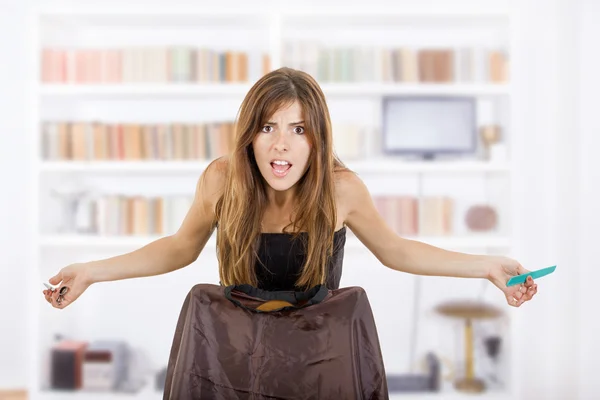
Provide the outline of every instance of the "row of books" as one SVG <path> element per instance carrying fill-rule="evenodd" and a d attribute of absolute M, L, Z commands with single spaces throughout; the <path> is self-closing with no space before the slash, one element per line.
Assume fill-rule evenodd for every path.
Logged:
<path fill-rule="evenodd" d="M 499 83 L 508 81 L 509 59 L 507 53 L 501 49 L 475 48 L 424 48 L 402 47 L 394 48 L 372 47 L 328 47 L 312 42 L 291 42 L 286 45 L 283 55 L 283 60 L 285 65 L 303 70 L 312 75 L 321 82 L 410 82 L 467 83 L 471 82 L 484 83 Z"/>
<path fill-rule="evenodd" d="M 66 233 L 91 234 L 103 236 L 133 236 L 166 235 L 176 232 L 192 204 L 193 197 L 188 195 L 177 195 L 156 197 L 140 196 L 129 196 L 117 194 L 82 197 L 77 202 L 76 211 L 73 216 L 74 220 L 67 224 L 75 231 Z"/>
<path fill-rule="evenodd" d="M 175 47 L 138 47 L 118 49 L 78 49 L 49 47 L 41 49 L 41 65 L 40 78 L 43 83 L 95 84 L 191 82 L 220 83 L 249 82 L 250 78 L 251 63 L 255 63 L 256 69 L 264 74 L 270 70 L 269 56 L 265 54 L 258 55 L 254 59 L 248 52 L 234 51 L 221 51 L 205 48 Z"/>
<path fill-rule="evenodd" d="M 73 215 L 74 221 L 69 221 L 75 232 L 69 233 L 94 234 L 103 236 L 138 235 L 160 235 L 174 233 L 179 227 L 193 201 L 193 197 L 189 195 L 176 195 L 159 197 L 149 196 L 130 196 L 114 194 L 83 197 L 77 201 L 76 211 Z M 453 233 L 454 199 L 444 196 L 431 196 L 419 197 L 405 195 L 401 196 L 374 196 L 373 200 L 378 211 L 392 229 L 402 235 L 412 236 L 423 235 L 449 235 Z"/>
<path fill-rule="evenodd" d="M 70 121 L 44 121 L 41 128 L 41 156 L 44 161 L 116 161 L 159 160 L 205 160 L 217 158 L 230 152 L 234 143 L 234 122 L 184 124 L 180 123 L 152 124 L 132 123 L 125 124 L 113 123 Z M 371 132 L 368 128 L 355 124 L 334 124 L 332 128 L 335 149 L 337 154 L 344 159 L 357 159 L 364 156 L 366 135 Z"/>
<path fill-rule="evenodd" d="M 229 153 L 232 148 L 234 139 L 234 122 L 223 122 L 188 124 L 184 123 L 154 124 L 83 122 L 68 122 L 44 121 L 41 128 L 41 156 L 43 160 L 52 161 L 128 161 L 151 160 L 200 160 L 213 159 Z"/>
<path fill-rule="evenodd" d="M 401 235 L 413 236 L 422 235 L 449 235 L 453 233 L 453 223 L 454 203 L 453 199 L 445 196 L 427 196 L 418 198 L 413 196 L 373 196 L 375 207 L 391 228 Z"/>

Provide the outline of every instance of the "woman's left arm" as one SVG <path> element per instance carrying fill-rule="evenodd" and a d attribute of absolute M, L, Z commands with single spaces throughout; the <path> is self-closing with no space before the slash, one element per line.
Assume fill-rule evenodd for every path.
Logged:
<path fill-rule="evenodd" d="M 391 229 L 376 209 L 369 191 L 361 180 L 351 172 L 345 172 L 340 175 L 339 188 L 340 200 L 344 208 L 345 222 L 358 238 L 377 258 L 384 265 L 395 270 L 420 275 L 487 279 L 503 291 L 510 305 L 517 306 L 530 299 L 536 293 L 537 285 L 529 279 L 524 286 L 515 286 L 507 287 L 506 283 L 510 277 L 529 272 L 516 261 L 506 257 L 470 254 L 446 250 L 415 240 L 403 238 Z"/>

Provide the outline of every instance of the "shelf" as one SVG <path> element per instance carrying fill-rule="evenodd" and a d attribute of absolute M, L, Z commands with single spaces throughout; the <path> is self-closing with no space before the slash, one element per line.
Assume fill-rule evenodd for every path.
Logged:
<path fill-rule="evenodd" d="M 210 161 L 200 161 L 73 161 L 43 161 L 40 166 L 40 172 L 70 172 L 103 173 L 109 172 L 128 173 L 136 172 L 141 173 L 200 173 L 206 168 Z M 394 174 L 399 173 L 482 173 L 486 172 L 505 173 L 510 172 L 510 165 L 506 163 L 495 163 L 476 161 L 436 161 L 426 162 L 418 161 L 414 162 L 380 158 L 372 161 L 353 161 L 345 162 L 347 167 L 358 173 Z"/>
<path fill-rule="evenodd" d="M 163 398 L 163 393 L 150 388 L 135 394 L 115 393 L 111 392 L 105 393 L 100 393 L 77 391 L 72 392 L 66 391 L 40 391 L 33 399 L 48 400 L 131 400 L 158 400 Z M 444 392 L 442 393 L 390 393 L 389 398 L 391 400 L 475 400 L 479 399 L 484 400 L 503 400 L 507 398 L 507 394 L 498 393 L 466 394 L 462 394 L 454 392 L 450 393 Z"/>
<path fill-rule="evenodd" d="M 45 235 L 40 238 L 40 245 L 46 248 L 103 248 L 111 249 L 116 248 L 138 248 L 160 238 L 162 236 L 105 236 L 83 235 Z M 505 248 L 510 246 L 510 239 L 502 236 L 480 235 L 478 236 L 420 237 L 407 237 L 407 239 L 412 239 L 421 241 L 438 247 L 447 248 Z M 366 249 L 366 247 L 354 236 L 349 233 L 346 243 L 346 249 Z M 215 248 L 216 244 L 215 235 L 208 242 L 205 248 Z"/>
<path fill-rule="evenodd" d="M 125 83 L 121 84 L 40 84 L 39 95 L 45 97 L 138 97 L 142 96 L 163 97 L 195 97 L 219 95 L 230 96 L 230 95 L 243 96 L 251 89 L 251 83 L 216 83 L 212 84 L 194 83 L 137 84 Z M 446 84 L 426 83 L 418 84 L 380 83 L 323 83 L 321 87 L 326 96 L 346 96 L 350 95 L 363 96 L 408 95 L 470 96 L 490 96 L 509 95 L 509 88 L 507 84 L 472 84 L 452 83 Z"/>

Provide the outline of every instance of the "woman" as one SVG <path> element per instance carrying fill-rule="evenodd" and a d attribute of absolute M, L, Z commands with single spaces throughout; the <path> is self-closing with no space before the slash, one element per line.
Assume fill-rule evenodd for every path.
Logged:
<path fill-rule="evenodd" d="M 334 156 L 330 118 L 324 95 L 315 80 L 306 73 L 287 68 L 281 68 L 262 77 L 250 90 L 241 106 L 237 126 L 236 144 L 231 155 L 213 161 L 203 173 L 197 184 L 194 202 L 178 231 L 130 253 L 103 260 L 68 265 L 48 281 L 69 289 L 65 292 L 43 290 L 45 297 L 55 308 L 64 308 L 71 304 L 93 283 L 162 274 L 182 268 L 196 260 L 212 233 L 217 227 L 217 250 L 221 285 L 248 283 L 266 290 L 301 290 L 322 283 L 335 290 L 339 285 L 346 227 L 350 228 L 364 245 L 386 266 L 392 269 L 413 274 L 488 279 L 503 292 L 509 305 L 519 307 L 535 295 L 537 287 L 530 277 L 524 285 L 507 287 L 506 282 L 512 276 L 529 272 L 516 261 L 505 257 L 467 254 L 449 251 L 398 236 L 385 222 L 376 210 L 366 186 Z"/>

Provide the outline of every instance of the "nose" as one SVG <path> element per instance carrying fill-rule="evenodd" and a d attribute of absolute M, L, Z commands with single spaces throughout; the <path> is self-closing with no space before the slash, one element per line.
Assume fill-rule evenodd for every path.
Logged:
<path fill-rule="evenodd" d="M 282 152 L 286 151 L 290 148 L 289 147 L 285 133 L 281 132 L 276 135 L 276 137 L 274 147 L 276 151 Z"/>

